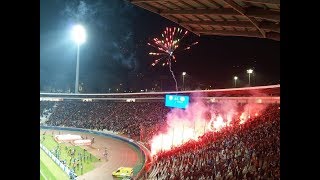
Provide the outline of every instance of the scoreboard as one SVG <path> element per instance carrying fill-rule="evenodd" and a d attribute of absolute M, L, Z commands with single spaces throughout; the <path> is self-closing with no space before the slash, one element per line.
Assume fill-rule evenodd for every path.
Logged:
<path fill-rule="evenodd" d="M 188 107 L 189 103 L 189 96 L 172 95 L 166 95 L 165 98 L 165 106 L 169 107 L 178 108 L 183 108 L 183 109 Z"/>

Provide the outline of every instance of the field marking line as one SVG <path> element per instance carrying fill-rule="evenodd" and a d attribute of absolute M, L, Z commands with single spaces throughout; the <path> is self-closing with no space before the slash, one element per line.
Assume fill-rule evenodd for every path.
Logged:
<path fill-rule="evenodd" d="M 40 168 L 40 174 L 46 179 L 44 180 L 48 180 L 44 174 L 42 172 Z"/>

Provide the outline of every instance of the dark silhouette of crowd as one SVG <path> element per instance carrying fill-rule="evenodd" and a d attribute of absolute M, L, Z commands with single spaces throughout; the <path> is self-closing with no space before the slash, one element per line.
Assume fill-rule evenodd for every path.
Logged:
<path fill-rule="evenodd" d="M 136 140 L 140 140 L 140 138 L 144 138 L 143 141 L 148 141 L 154 131 L 156 131 L 157 124 L 162 124 L 165 120 L 166 115 L 170 109 L 164 106 L 162 102 L 139 102 L 135 103 L 131 102 L 109 102 L 105 101 L 93 102 L 69 101 L 64 101 L 60 102 L 56 102 L 56 107 L 52 108 L 52 112 L 46 124 L 52 126 L 61 126 L 83 128 L 90 129 L 114 131 L 120 133 Z M 49 107 L 54 105 L 46 102 L 40 102 L 41 106 L 40 110 L 49 109 Z M 40 114 L 41 117 L 42 110 Z"/>
<path fill-rule="evenodd" d="M 257 180 L 280 179 L 280 112 L 278 105 L 267 108 L 264 114 L 254 119 L 249 120 L 241 126 L 235 126 L 235 128 L 227 128 L 223 129 L 219 132 L 209 132 L 202 136 L 199 141 L 190 141 L 183 145 L 162 153 L 158 154 L 149 171 L 145 175 L 145 179 L 154 179 L 173 180 L 184 179 L 189 180 L 194 179 L 205 180 L 209 179 L 224 180 Z"/>

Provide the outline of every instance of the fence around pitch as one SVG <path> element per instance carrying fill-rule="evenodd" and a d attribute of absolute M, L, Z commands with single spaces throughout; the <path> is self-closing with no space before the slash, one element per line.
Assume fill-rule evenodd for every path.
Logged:
<path fill-rule="evenodd" d="M 55 162 L 63 171 L 67 173 L 68 176 L 70 176 L 70 174 L 71 170 L 66 166 L 62 163 L 61 162 L 58 158 L 51 153 L 45 146 L 40 143 L 40 148 Z M 74 176 L 72 177 L 76 177 L 76 175 L 77 174 L 73 173 Z M 72 178 L 75 180 L 76 180 L 76 178 Z"/>
<path fill-rule="evenodd" d="M 150 160 L 150 154 L 147 154 L 150 152 L 146 151 L 146 150 L 144 146 L 137 142 L 132 139 L 127 138 L 119 135 L 117 135 L 114 133 L 103 132 L 95 130 L 84 129 L 80 128 L 66 127 L 52 126 L 48 126 L 40 125 L 40 129 L 60 130 L 74 131 L 88 133 L 94 134 L 106 137 L 111 137 L 122 141 L 128 143 L 132 145 L 136 148 L 139 149 L 142 155 L 142 162 L 144 163 L 141 169 L 138 174 L 133 178 L 135 179 L 139 179 L 143 174 L 143 172 L 145 168 L 146 163 Z"/>

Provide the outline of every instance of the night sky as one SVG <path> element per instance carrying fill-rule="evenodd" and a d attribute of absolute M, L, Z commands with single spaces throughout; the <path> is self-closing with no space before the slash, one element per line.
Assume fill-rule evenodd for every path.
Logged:
<path fill-rule="evenodd" d="M 124 0 L 93 1 L 59 0 L 40 0 L 40 82 L 41 90 L 45 91 L 51 88 L 65 90 L 74 88 L 76 60 L 76 44 L 70 39 L 70 30 L 73 24 L 80 23 L 85 26 L 87 33 L 87 42 L 80 47 L 80 73 L 79 80 L 83 85 L 84 92 L 93 93 L 109 92 L 109 87 L 113 93 L 117 89 L 136 91 L 142 89 L 150 89 L 161 84 L 163 90 L 174 90 L 174 82 L 167 66 L 163 67 L 159 65 L 151 67 L 154 57 L 147 55 L 153 49 L 146 44 L 153 38 L 160 36 L 165 27 L 179 27 L 178 25 L 158 15 L 131 4 Z M 233 76 L 239 76 L 238 86 L 248 86 L 248 76 L 246 72 L 248 68 L 254 68 L 253 85 L 261 85 L 280 84 L 280 42 L 266 39 L 239 37 L 207 36 L 199 37 L 191 33 L 184 39 L 188 41 L 198 41 L 199 44 L 184 52 L 176 55 L 177 62 L 172 64 L 179 86 L 182 84 L 182 71 L 188 72 L 185 78 L 186 87 L 195 89 L 211 87 L 216 88 L 228 88 L 233 87 Z"/>

